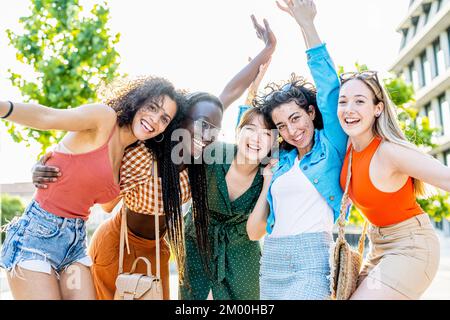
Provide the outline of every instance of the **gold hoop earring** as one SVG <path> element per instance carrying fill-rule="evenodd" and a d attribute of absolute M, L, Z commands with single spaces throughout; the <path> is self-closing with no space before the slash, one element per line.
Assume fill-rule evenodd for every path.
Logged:
<path fill-rule="evenodd" d="M 155 142 L 160 143 L 164 140 L 164 133 L 162 133 L 161 136 L 162 136 L 160 140 L 156 140 L 154 137 L 154 140 Z"/>

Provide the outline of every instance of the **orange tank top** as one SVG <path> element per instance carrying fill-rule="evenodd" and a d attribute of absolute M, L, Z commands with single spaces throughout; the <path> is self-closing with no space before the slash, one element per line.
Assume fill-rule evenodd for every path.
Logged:
<path fill-rule="evenodd" d="M 369 174 L 370 161 L 381 143 L 381 138 L 376 137 L 365 149 L 360 152 L 353 150 L 352 173 L 349 189 L 349 196 L 355 205 L 369 221 L 373 225 L 381 227 L 387 226 L 401 222 L 419 214 L 423 213 L 423 211 L 417 202 L 415 197 L 412 178 L 410 176 L 402 188 L 395 192 L 384 192 L 377 189 L 372 183 Z M 340 182 L 342 188 L 344 189 L 346 180 L 349 155 L 351 147 L 350 145 L 346 155 L 341 173 Z"/>
<path fill-rule="evenodd" d="M 114 174 L 109 155 L 109 143 L 116 129 L 115 125 L 106 143 L 102 146 L 90 152 L 79 154 L 73 154 L 54 151 L 51 158 L 47 161 L 47 165 L 55 166 L 59 168 L 62 175 L 55 183 L 49 184 L 47 189 L 38 189 L 35 195 L 35 199 L 43 209 L 58 216 L 66 218 L 81 218 L 87 221 L 92 205 L 99 203 L 106 203 L 113 200 L 119 196 L 119 184 L 114 181 Z"/>

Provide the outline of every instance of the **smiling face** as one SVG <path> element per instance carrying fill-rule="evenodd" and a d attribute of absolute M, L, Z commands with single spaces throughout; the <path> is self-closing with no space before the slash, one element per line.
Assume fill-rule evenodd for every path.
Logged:
<path fill-rule="evenodd" d="M 183 128 L 187 130 L 191 139 L 183 139 L 183 145 L 193 157 L 197 158 L 201 156 L 206 146 L 207 146 L 216 140 L 219 134 L 223 115 L 222 109 L 216 103 L 206 100 L 197 102 L 189 111 L 183 124 Z"/>
<path fill-rule="evenodd" d="M 357 137 L 372 131 L 376 118 L 380 116 L 383 111 L 383 103 L 374 104 L 375 99 L 374 94 L 370 88 L 362 80 L 354 79 L 346 82 L 342 85 L 339 98 L 338 117 L 341 125 L 346 134 L 352 137 Z"/>
<path fill-rule="evenodd" d="M 174 117 L 177 111 L 177 105 L 175 101 L 168 96 L 164 96 L 159 106 L 153 102 L 145 102 L 136 113 L 132 122 L 132 132 L 137 139 L 143 141 L 155 137 L 164 131 Z"/>
<path fill-rule="evenodd" d="M 271 116 L 272 119 L 284 141 L 298 149 L 299 152 L 306 151 L 312 147 L 314 134 L 314 129 L 315 110 L 313 106 L 309 106 L 309 112 L 307 112 L 302 108 L 297 105 L 295 101 L 293 101 L 283 104 L 282 104 L 274 109 Z"/>
<path fill-rule="evenodd" d="M 251 164 L 260 163 L 269 153 L 276 140 L 276 136 L 274 132 L 268 128 L 264 120 L 264 116 L 261 114 L 255 114 L 243 125 L 241 125 L 238 131 L 238 146 L 237 151 L 240 156 L 239 158 L 244 159 L 246 164 Z"/>

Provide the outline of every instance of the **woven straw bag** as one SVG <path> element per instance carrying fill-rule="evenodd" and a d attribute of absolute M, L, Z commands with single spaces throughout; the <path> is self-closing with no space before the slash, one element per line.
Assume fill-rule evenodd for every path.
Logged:
<path fill-rule="evenodd" d="M 350 152 L 348 164 L 347 177 L 344 194 L 342 200 L 340 210 L 340 216 L 338 220 L 339 233 L 330 257 L 331 277 L 330 287 L 331 291 L 331 298 L 337 300 L 348 300 L 356 289 L 363 258 L 364 247 L 367 228 L 367 222 L 364 223 L 363 231 L 360 237 L 357 251 L 351 248 L 345 238 L 345 230 L 347 206 L 349 201 L 348 190 L 351 178 L 351 167 L 353 151 L 353 147 Z"/>
<path fill-rule="evenodd" d="M 157 264 L 156 269 L 156 275 L 152 275 L 151 268 L 151 263 L 146 257 L 140 257 L 136 258 L 129 273 L 123 273 L 124 245 L 126 243 L 128 254 L 130 253 L 128 239 L 128 234 L 125 209 L 122 206 L 122 216 L 120 236 L 119 261 L 119 266 L 118 277 L 116 280 L 116 291 L 114 296 L 114 300 L 163 300 L 163 294 L 160 271 L 160 254 L 159 231 L 159 216 L 157 212 L 155 215 L 155 230 L 156 252 L 156 260 Z M 147 266 L 147 273 L 145 274 L 134 273 L 136 266 L 139 261 L 145 262 Z M 156 162 L 154 162 L 153 170 L 154 184 L 154 192 L 158 192 L 158 174 Z"/>

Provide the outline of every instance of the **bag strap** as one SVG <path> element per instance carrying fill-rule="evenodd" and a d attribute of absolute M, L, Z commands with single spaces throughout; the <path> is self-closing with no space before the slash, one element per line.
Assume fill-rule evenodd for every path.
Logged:
<path fill-rule="evenodd" d="M 130 254 L 128 234 L 127 221 L 127 217 L 126 212 L 125 205 L 123 205 L 121 211 L 121 227 L 120 231 L 119 254 L 119 263 L 118 274 L 123 274 L 124 250 L 124 244 L 126 244 L 127 249 L 127 253 Z M 155 230 L 156 252 L 156 275 L 159 280 L 161 278 L 160 263 L 160 250 L 159 227 L 159 213 L 156 209 L 155 220 Z M 153 163 L 152 171 L 153 179 L 153 192 L 156 197 L 155 206 L 158 210 L 159 204 L 159 198 L 158 177 L 158 173 L 156 159 Z"/>
<path fill-rule="evenodd" d="M 352 171 L 351 172 L 352 165 L 353 151 L 353 147 L 351 147 L 349 157 L 347 171 L 346 183 L 345 185 L 344 194 L 342 198 L 340 209 L 340 215 L 338 221 L 339 230 L 338 239 L 341 240 L 345 240 L 345 232 L 346 218 L 347 208 L 349 197 L 349 187 L 351 179 Z M 358 247 L 358 251 L 362 256 L 364 251 L 365 241 L 367 231 L 368 223 L 366 219 L 365 220 L 362 233 L 359 240 Z"/>
<path fill-rule="evenodd" d="M 154 181 L 153 186 L 154 190 L 153 191 L 156 196 L 156 200 L 155 205 L 156 208 L 154 216 L 155 216 L 155 231 L 156 251 L 156 275 L 157 279 L 161 279 L 160 262 L 160 248 L 159 225 L 159 194 L 158 181 L 159 183 L 158 174 L 158 166 L 156 160 L 154 160 L 153 163 L 153 173 Z"/>
<path fill-rule="evenodd" d="M 130 254 L 129 243 L 128 239 L 127 218 L 125 207 L 125 204 L 123 204 L 121 210 L 121 225 L 120 232 L 119 253 L 119 263 L 118 274 L 122 274 L 123 273 L 124 251 L 124 242 L 126 243 L 127 249 L 127 253 Z"/>

